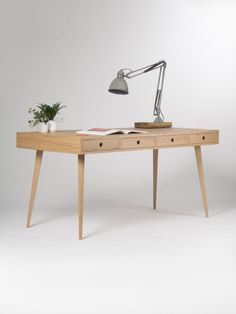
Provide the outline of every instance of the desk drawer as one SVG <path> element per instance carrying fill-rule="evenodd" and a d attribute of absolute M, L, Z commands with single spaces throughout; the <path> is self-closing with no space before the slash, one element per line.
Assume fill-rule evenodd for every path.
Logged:
<path fill-rule="evenodd" d="M 192 135 L 190 137 L 190 143 L 193 144 L 203 144 L 218 143 L 219 139 L 219 134 L 217 133 L 200 133 L 202 134 L 198 134 Z"/>
<path fill-rule="evenodd" d="M 171 136 L 163 136 L 157 137 L 157 146 L 174 146 L 185 145 L 189 144 L 189 136 L 187 135 L 173 135 Z"/>
<path fill-rule="evenodd" d="M 104 139 L 102 138 L 98 140 L 82 140 L 82 152 L 93 152 L 106 151 L 110 151 L 119 150 L 120 148 L 120 140 L 118 139 Z"/>
<path fill-rule="evenodd" d="M 154 137 L 139 137 L 141 138 L 136 137 L 134 138 L 127 138 L 122 140 L 122 149 L 130 149 L 147 148 L 151 147 L 150 148 L 154 147 L 154 143 L 155 143 Z"/>

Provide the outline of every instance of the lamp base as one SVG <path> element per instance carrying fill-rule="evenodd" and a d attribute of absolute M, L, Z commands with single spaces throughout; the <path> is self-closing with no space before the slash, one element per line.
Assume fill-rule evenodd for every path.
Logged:
<path fill-rule="evenodd" d="M 172 126 L 172 122 L 135 122 L 134 125 L 135 128 L 144 128 L 148 129 L 157 128 L 171 128 Z"/>

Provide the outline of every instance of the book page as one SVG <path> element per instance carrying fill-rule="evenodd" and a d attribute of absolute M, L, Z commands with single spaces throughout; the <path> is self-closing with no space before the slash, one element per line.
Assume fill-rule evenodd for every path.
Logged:
<path fill-rule="evenodd" d="M 133 133 L 148 133 L 145 131 L 141 131 L 133 129 L 115 129 L 97 128 L 93 128 L 91 129 L 86 129 L 77 131 L 76 134 L 87 135 L 95 135 L 102 136 L 116 134 L 125 134 L 125 135 Z"/>

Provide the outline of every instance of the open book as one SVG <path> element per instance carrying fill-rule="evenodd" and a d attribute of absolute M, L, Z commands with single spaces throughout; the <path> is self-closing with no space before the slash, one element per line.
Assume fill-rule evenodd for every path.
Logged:
<path fill-rule="evenodd" d="M 75 133 L 77 134 L 86 135 L 93 135 L 102 136 L 114 134 L 124 134 L 126 135 L 132 133 L 147 133 L 146 131 L 142 131 L 134 129 L 114 129 L 96 128 L 93 128 L 91 129 L 80 130 Z"/>

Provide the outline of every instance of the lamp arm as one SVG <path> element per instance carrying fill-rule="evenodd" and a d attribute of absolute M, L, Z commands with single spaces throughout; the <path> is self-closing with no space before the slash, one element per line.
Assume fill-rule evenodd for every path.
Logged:
<path fill-rule="evenodd" d="M 155 99 L 153 115 L 157 116 L 157 120 L 164 121 L 164 116 L 161 110 L 161 103 L 163 88 L 165 75 L 165 71 L 166 67 L 164 66 L 160 68 L 160 69 L 157 86 L 156 96 Z M 160 121 L 156 121 L 158 122 Z"/>
<path fill-rule="evenodd" d="M 138 69 L 136 70 L 126 69 L 122 69 L 122 71 L 126 70 L 129 71 L 125 74 L 124 72 L 124 77 L 128 78 L 132 78 L 148 72 L 154 70 L 158 68 L 165 67 L 166 67 L 167 63 L 165 62 L 167 61 L 161 60 L 160 61 L 151 65 L 146 66 Z"/>
<path fill-rule="evenodd" d="M 153 115 L 157 116 L 156 121 L 156 122 L 160 122 L 164 120 L 164 116 L 161 110 L 161 103 L 163 87 L 165 75 L 165 70 L 167 65 L 166 61 L 162 60 L 158 62 L 153 64 L 136 70 L 126 69 L 121 70 L 122 76 L 128 78 L 132 78 L 148 72 L 156 69 L 160 68 L 158 79 L 156 95 L 154 104 L 154 108 Z M 123 72 L 125 71 L 129 71 L 127 73 Z"/>

